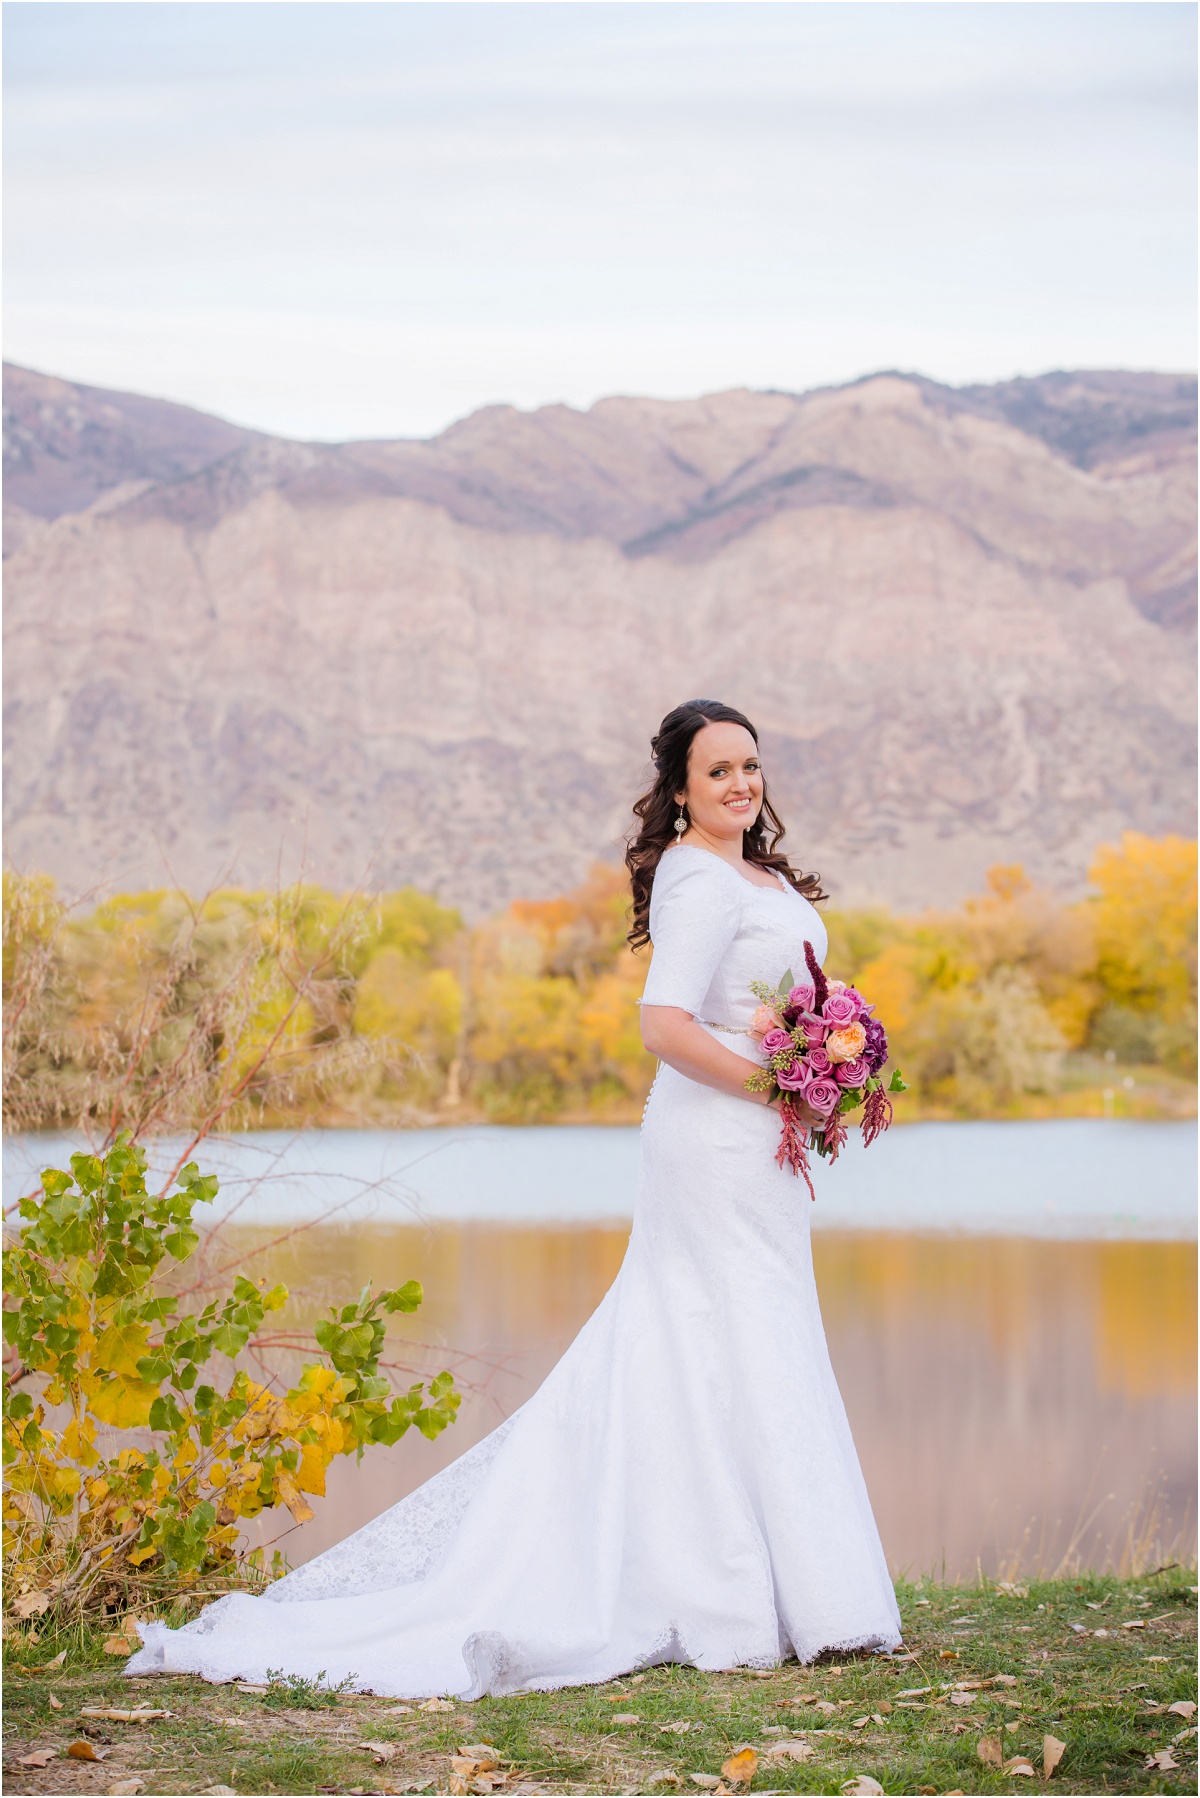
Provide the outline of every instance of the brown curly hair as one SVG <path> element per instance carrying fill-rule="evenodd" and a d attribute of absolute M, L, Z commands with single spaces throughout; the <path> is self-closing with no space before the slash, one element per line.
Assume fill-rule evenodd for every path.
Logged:
<path fill-rule="evenodd" d="M 657 774 L 653 785 L 632 807 L 641 828 L 628 839 L 625 860 L 630 873 L 632 894 L 632 926 L 627 937 L 635 950 L 650 942 L 649 915 L 654 875 L 663 852 L 675 841 L 676 793 L 686 789 L 691 742 L 707 723 L 724 722 L 741 725 L 758 744 L 758 732 L 748 718 L 735 709 L 715 700 L 693 699 L 668 712 L 651 742 L 651 754 Z M 815 904 L 827 897 L 816 874 L 798 874 L 777 847 L 786 832 L 768 797 L 764 783 L 763 802 L 757 819 L 743 835 L 743 857 L 763 868 L 781 873 L 794 889 Z"/>

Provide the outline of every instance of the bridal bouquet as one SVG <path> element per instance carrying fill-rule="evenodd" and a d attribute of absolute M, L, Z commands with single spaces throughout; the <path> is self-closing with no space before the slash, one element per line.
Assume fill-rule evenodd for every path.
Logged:
<path fill-rule="evenodd" d="M 804 945 L 808 979 L 795 983 L 789 968 L 776 990 L 756 981 L 750 989 L 761 1002 L 750 1027 L 750 1035 L 761 1042 L 766 1061 L 746 1082 L 747 1089 L 780 1097 L 783 1126 L 776 1161 L 803 1177 L 814 1200 L 807 1150 L 811 1147 L 820 1156 L 833 1162 L 848 1136 L 845 1117 L 862 1105 L 862 1139 L 867 1147 L 892 1123 L 890 1094 L 907 1090 L 897 1069 L 885 1089 L 881 1073 L 888 1059 L 887 1036 L 881 1023 L 871 1015 L 874 1009 L 853 986 L 826 978 L 808 941 Z M 813 1127 L 799 1124 L 798 1104 L 805 1103 L 822 1121 Z"/>

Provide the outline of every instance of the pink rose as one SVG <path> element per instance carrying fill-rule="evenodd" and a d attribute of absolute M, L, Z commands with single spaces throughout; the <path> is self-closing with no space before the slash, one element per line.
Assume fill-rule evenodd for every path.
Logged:
<path fill-rule="evenodd" d="M 869 1070 L 865 1056 L 860 1055 L 854 1059 L 837 1064 L 834 1077 L 839 1085 L 844 1088 L 861 1088 L 868 1078 Z"/>
<path fill-rule="evenodd" d="M 792 1038 L 788 1031 L 778 1026 L 767 1031 L 762 1040 L 762 1047 L 768 1058 L 792 1046 Z"/>
<path fill-rule="evenodd" d="M 794 1007 L 803 1012 L 808 1011 L 813 1007 L 815 1000 L 815 988 L 811 983 L 794 985 L 790 990 L 787 1000 L 788 1005 Z"/>
<path fill-rule="evenodd" d="M 813 1077 L 828 1075 L 833 1064 L 823 1047 L 816 1047 L 809 1050 L 807 1057 L 807 1065 Z"/>
<path fill-rule="evenodd" d="M 857 1008 L 857 1014 L 860 1019 L 864 1014 L 873 1009 L 865 1000 L 859 991 L 852 986 L 846 986 L 845 991 L 846 996 L 853 1000 Z"/>
<path fill-rule="evenodd" d="M 774 1077 L 783 1092 L 799 1092 L 804 1086 L 809 1077 L 804 1063 L 798 1059 L 789 1065 L 775 1071 Z"/>
<path fill-rule="evenodd" d="M 827 1077 L 820 1077 L 809 1082 L 803 1089 L 802 1097 L 813 1110 L 824 1116 L 834 1111 L 840 1102 L 840 1089 L 834 1080 Z"/>
<path fill-rule="evenodd" d="M 822 1017 L 829 1026 L 836 1029 L 850 1024 L 856 1021 L 858 1008 L 846 991 L 830 993 L 822 1009 Z"/>
<path fill-rule="evenodd" d="M 807 1013 L 800 1020 L 810 1049 L 817 1047 L 823 1042 L 829 1028 L 820 1017 L 811 1013 Z"/>

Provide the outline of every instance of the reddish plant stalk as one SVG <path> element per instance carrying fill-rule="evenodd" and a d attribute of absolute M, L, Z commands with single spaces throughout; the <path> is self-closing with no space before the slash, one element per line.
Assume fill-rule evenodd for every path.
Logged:
<path fill-rule="evenodd" d="M 805 963 L 813 982 L 815 993 L 813 1009 L 819 1018 L 828 995 L 828 983 L 810 942 L 806 940 L 804 944 Z"/>
<path fill-rule="evenodd" d="M 890 1126 L 893 1118 L 893 1109 L 891 1101 L 883 1087 L 879 1084 L 869 1092 L 864 1105 L 862 1124 L 862 1135 L 864 1147 L 868 1146 L 884 1131 Z"/>
<path fill-rule="evenodd" d="M 788 1167 L 794 1176 L 798 1174 L 804 1178 L 811 1199 L 815 1201 L 816 1195 L 811 1181 L 807 1151 L 807 1134 L 799 1122 L 795 1106 L 791 1100 L 785 1097 L 781 1104 L 782 1129 L 776 1160 L 780 1168 Z"/>

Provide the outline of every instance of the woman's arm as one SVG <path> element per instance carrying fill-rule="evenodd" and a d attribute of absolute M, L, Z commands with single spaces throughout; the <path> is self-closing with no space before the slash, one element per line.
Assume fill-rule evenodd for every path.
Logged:
<path fill-rule="evenodd" d="M 763 1093 L 748 1091 L 744 1084 L 756 1065 L 726 1048 L 701 1027 L 692 1014 L 681 1008 L 643 1003 L 641 1007 L 641 1027 L 643 1044 L 649 1052 L 695 1082 L 759 1105 L 778 1104 Z M 811 1125 L 822 1121 L 805 1106 L 800 1106 L 800 1123 Z"/>

